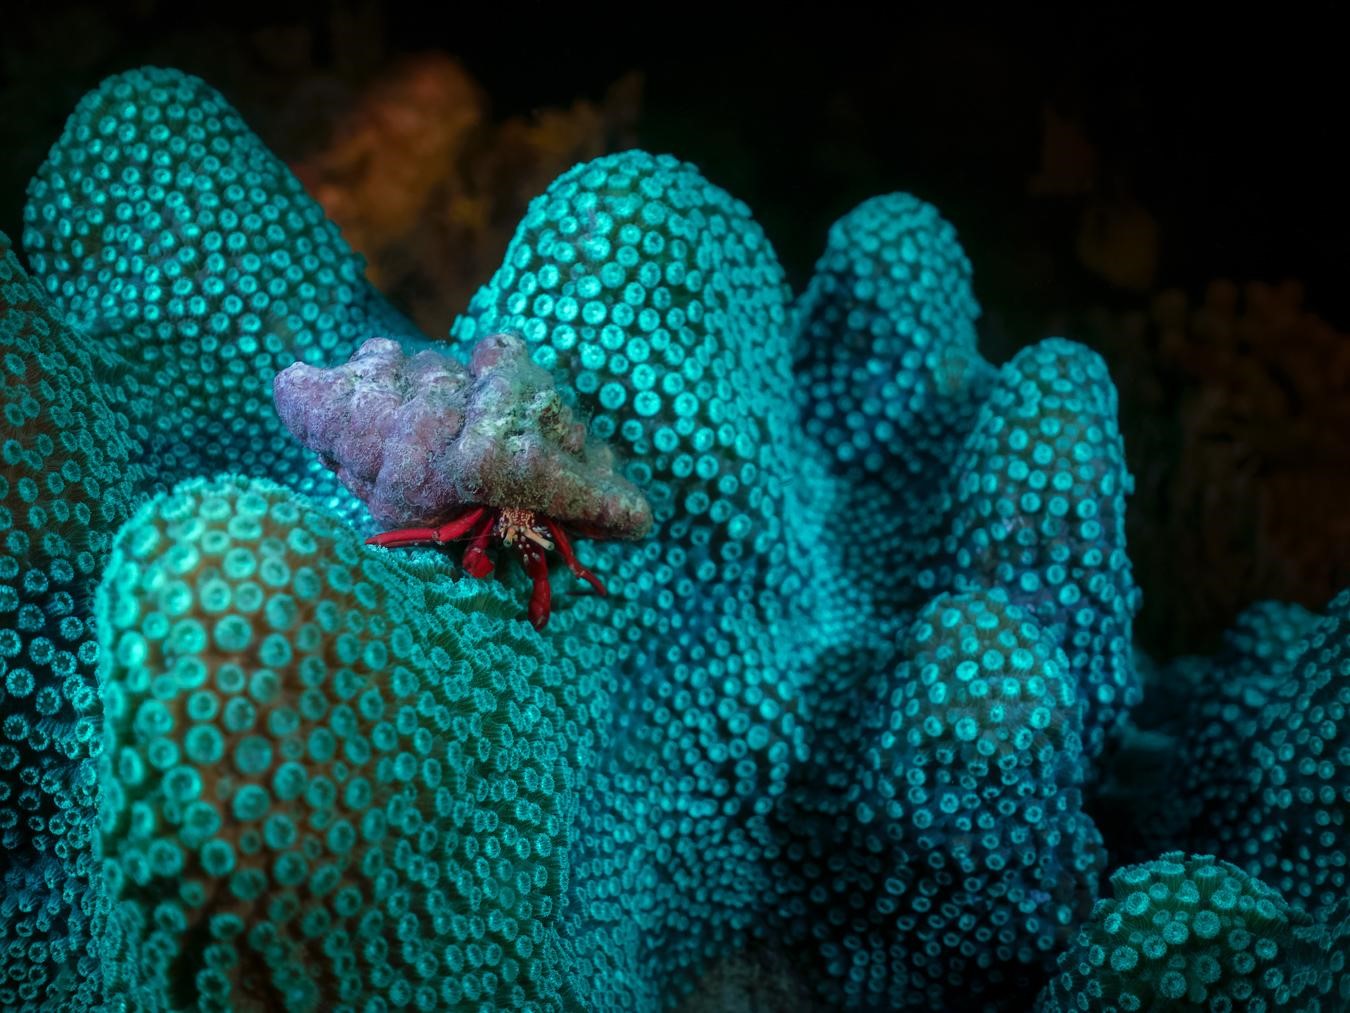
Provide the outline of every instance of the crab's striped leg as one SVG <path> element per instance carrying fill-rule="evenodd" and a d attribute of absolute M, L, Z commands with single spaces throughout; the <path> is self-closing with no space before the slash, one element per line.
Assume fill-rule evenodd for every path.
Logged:
<path fill-rule="evenodd" d="M 607 596 L 607 590 L 601 581 L 590 571 L 581 565 L 578 560 L 567 536 L 561 525 L 547 518 L 542 518 L 542 522 L 552 537 L 558 550 L 571 571 L 578 577 L 583 579 L 590 583 L 600 595 Z"/>
<path fill-rule="evenodd" d="M 392 547 L 431 543 L 446 543 L 462 536 L 476 525 L 487 511 L 488 507 L 478 506 L 469 509 L 455 518 L 437 527 L 422 527 L 399 529 L 375 535 L 366 540 L 366 544 Z"/>

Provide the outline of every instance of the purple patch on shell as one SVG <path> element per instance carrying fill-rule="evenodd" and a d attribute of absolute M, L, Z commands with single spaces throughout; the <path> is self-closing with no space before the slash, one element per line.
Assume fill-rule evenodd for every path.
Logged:
<path fill-rule="evenodd" d="M 303 445 L 318 453 L 348 489 L 366 503 L 378 523 L 391 528 L 433 525 L 476 504 L 532 510 L 592 537 L 631 539 L 645 536 L 653 524 L 650 506 L 640 490 L 615 472 L 613 451 L 590 437 L 559 394 L 549 372 L 531 360 L 525 342 L 512 334 L 486 336 L 474 347 L 468 368 L 452 357 L 430 349 L 406 358 L 397 341 L 368 338 L 345 365 L 325 369 L 296 362 L 274 377 L 274 402 L 282 422 Z"/>

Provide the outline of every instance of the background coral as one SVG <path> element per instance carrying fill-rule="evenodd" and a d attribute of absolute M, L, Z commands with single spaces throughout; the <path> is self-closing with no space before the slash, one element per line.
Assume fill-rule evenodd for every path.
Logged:
<path fill-rule="evenodd" d="M 367 278 L 406 310 L 425 333 L 439 336 L 498 262 L 528 202 L 560 172 L 578 162 L 633 145 L 642 88 L 641 74 L 626 74 L 613 83 L 598 102 L 579 99 L 562 108 L 540 107 L 527 114 L 494 119 L 489 99 L 458 62 L 444 55 L 425 54 L 405 59 L 380 76 L 334 124 L 330 142 L 291 161 L 294 172 L 351 244 L 368 258 Z"/>
<path fill-rule="evenodd" d="M 1131 465 L 1138 475 L 1139 491 L 1130 530 L 1137 565 L 1149 574 L 1150 603 L 1141 620 L 1149 643 L 1161 653 L 1204 650 L 1247 604 L 1269 597 L 1318 608 L 1350 580 L 1350 515 L 1343 507 L 1350 494 L 1350 458 L 1341 435 L 1350 423 L 1350 337 L 1304 306 L 1301 285 L 1215 282 L 1194 298 L 1177 289 L 1160 292 L 1138 310 L 1114 313 L 1099 310 L 1082 315 L 1080 329 L 1106 355 L 1122 392 Z"/>
<path fill-rule="evenodd" d="M 345 239 L 368 258 L 367 278 L 384 292 L 399 287 L 402 279 L 389 262 L 392 248 L 404 242 L 425 223 L 438 217 L 431 207 L 445 202 L 437 191 L 455 177 L 461 159 L 488 117 L 487 97 L 460 64 L 444 55 L 406 60 L 373 85 L 332 128 L 333 137 L 327 146 L 290 165 L 307 191 L 341 229 Z M 465 251 L 473 249 L 473 243 L 464 242 Z"/>
<path fill-rule="evenodd" d="M 1035 1007 L 1042 1013 L 1180 1009 L 1253 1009 L 1286 1008 L 1308 1011 L 1339 1008 L 1350 996 L 1350 975 L 1345 966 L 1347 924 L 1344 913 L 1333 927 L 1318 926 L 1303 912 L 1290 906 L 1278 892 L 1230 864 L 1173 851 L 1150 863 L 1122 868 L 1110 877 L 1114 896 L 1102 901 L 1060 961 L 1060 973 L 1053 978 Z"/>

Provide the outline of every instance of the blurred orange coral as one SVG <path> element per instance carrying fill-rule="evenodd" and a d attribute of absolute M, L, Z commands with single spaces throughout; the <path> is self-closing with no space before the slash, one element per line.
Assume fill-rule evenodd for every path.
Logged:
<path fill-rule="evenodd" d="M 1098 201 L 1085 208 L 1080 219 L 1076 251 L 1080 263 L 1090 271 L 1119 288 L 1141 292 L 1147 291 L 1153 284 L 1159 256 L 1159 230 L 1155 219 L 1143 206 L 1132 200 Z"/>
<path fill-rule="evenodd" d="M 469 133 L 485 119 L 486 100 L 470 77 L 450 58 L 439 55 L 405 61 L 368 91 L 337 130 L 337 135 L 326 149 L 291 167 L 307 188 L 342 229 L 346 240 L 369 259 L 371 281 L 381 285 L 381 255 L 414 229 L 440 183 L 455 172 Z"/>
<path fill-rule="evenodd" d="M 1028 192 L 1034 197 L 1056 197 L 1081 195 L 1091 193 L 1097 186 L 1099 160 L 1096 148 L 1085 134 L 1081 126 L 1072 118 L 1061 113 L 1049 104 L 1042 107 L 1042 135 L 1041 166 L 1028 182 Z"/>
<path fill-rule="evenodd" d="M 1175 289 L 1157 295 L 1148 314 L 1096 315 L 1094 330 L 1120 388 L 1128 456 L 1139 483 L 1132 512 L 1131 550 L 1147 593 L 1141 628 L 1153 649 L 1195 649 L 1181 638 L 1198 633 L 1216 634 L 1246 604 L 1266 597 L 1317 605 L 1350 580 L 1350 384 L 1350 337 L 1303 307 L 1303 290 L 1297 283 L 1238 285 L 1216 280 L 1198 303 Z"/>
<path fill-rule="evenodd" d="M 1079 121 L 1048 104 L 1042 107 L 1042 140 L 1040 168 L 1027 180 L 1027 193 L 1033 198 L 1063 203 L 1076 209 L 1077 225 L 1074 254 L 1080 266 L 1118 288 L 1145 294 L 1153 286 L 1160 253 L 1159 224 L 1143 204 L 1129 196 L 1129 186 L 1117 171 L 1104 165 L 1098 151 Z"/>
<path fill-rule="evenodd" d="M 343 119 L 326 147 L 291 166 L 357 251 L 367 257 L 367 276 L 431 335 L 442 334 L 499 261 L 528 201 L 560 172 L 578 162 L 632 145 L 643 79 L 634 73 L 618 80 L 600 104 L 579 100 L 566 109 L 547 109 L 499 123 L 492 122 L 487 96 L 455 60 L 440 53 L 402 60 L 368 89 Z"/>

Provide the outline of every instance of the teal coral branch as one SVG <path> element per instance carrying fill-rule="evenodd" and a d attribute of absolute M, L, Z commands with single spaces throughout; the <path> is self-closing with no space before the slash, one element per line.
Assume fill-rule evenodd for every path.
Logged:
<path fill-rule="evenodd" d="M 836 774 L 829 766 L 868 748 L 836 701 L 875 698 L 869 679 L 898 665 L 906 652 L 895 643 L 923 606 L 942 592 L 1005 589 L 1068 657 L 1085 748 L 1093 752 L 1137 695 L 1127 635 L 1136 599 L 1123 550 L 1123 497 L 1129 485 L 1114 419 L 1115 395 L 1100 359 L 1067 342 L 1045 342 L 996 371 L 973 352 L 974 307 L 949 225 L 911 198 L 868 202 L 833 232 L 857 241 L 824 259 L 822 280 L 798 304 L 787 301 L 777 263 L 744 208 L 682 163 L 637 152 L 597 160 L 566 173 L 528 212 L 499 270 L 451 333 L 462 343 L 503 328 L 538 343 L 536 358 L 574 376 L 579 404 L 629 458 L 628 476 L 649 492 L 658 526 L 645 577 L 602 559 L 597 569 L 621 598 L 638 598 L 651 582 L 672 587 L 679 614 L 613 655 L 611 692 L 622 714 L 640 709 L 659 720 L 620 723 L 612 748 L 618 767 L 642 772 L 647 798 L 608 800 L 605 819 L 629 824 L 638 840 L 651 811 L 672 808 L 649 838 L 659 872 L 630 852 L 628 873 L 654 877 L 660 901 L 639 928 L 660 965 L 696 964 L 700 932 L 677 938 L 663 918 L 687 923 L 695 911 L 706 932 L 736 943 L 756 925 L 803 921 L 803 894 L 838 912 L 878 889 L 882 875 L 819 868 L 809 857 L 830 839 L 811 814 Z M 830 931 L 823 911 L 803 948 L 831 971 L 823 990 L 830 1002 L 946 1001 L 970 979 L 897 941 L 913 916 L 882 910 L 856 933 Z M 1051 923 L 1092 901 L 1098 844 L 1086 816 L 1075 814 L 1067 856 L 1032 858 L 1032 885 L 1012 887 L 1008 867 L 964 857 L 972 883 L 1069 900 Z M 803 431 L 799 414 L 834 419 L 816 376 L 843 376 L 847 387 L 864 390 L 870 370 L 936 404 L 934 412 L 893 412 L 890 397 L 840 398 L 841 424 L 885 479 L 868 483 L 835 449 L 830 425 L 819 426 L 820 445 Z M 1018 915 L 996 961 L 1035 966 L 1057 930 Z M 618 1009 L 643 996 L 639 981 L 661 981 L 659 965 L 651 971 L 611 970 L 608 981 L 626 983 Z M 601 882 L 619 869 L 581 844 L 577 880 Z M 606 927 L 591 948 L 596 967 L 637 945 Z M 605 840 L 582 806 L 579 840 Z M 686 788 L 664 780 L 683 764 L 697 775 Z M 786 874 L 774 860 L 786 848 L 800 867 Z M 899 483 L 909 461 L 926 482 Z M 799 350 L 809 342 L 827 350 L 814 357 Z M 1071 792 L 1056 805 L 1078 810 Z"/>
<path fill-rule="evenodd" d="M 0 832 L 16 844 L 0 906 L 0 1007 L 88 1009 L 119 995 L 141 1008 L 645 1010 L 678 1004 L 707 970 L 743 950 L 784 954 L 824 1008 L 1028 1009 L 1054 974 L 1041 1002 L 1086 1002 L 1100 990 L 1093 933 L 1116 931 L 1099 895 L 1113 850 L 1091 814 L 1099 790 L 1128 782 L 1121 764 L 1152 706 L 1252 724 L 1257 733 L 1230 757 L 1210 734 L 1164 825 L 1179 847 L 1207 834 L 1245 896 L 1279 891 L 1291 934 L 1314 941 L 1269 958 L 1305 995 L 1344 996 L 1342 912 L 1327 901 L 1344 884 L 1344 603 L 1252 663 L 1268 682 L 1227 710 L 1143 680 L 1130 638 L 1137 598 L 1123 536 L 1126 473 L 1111 381 L 1099 357 L 1068 340 L 1048 339 L 996 367 L 978 355 L 970 267 L 950 225 L 922 200 L 896 194 L 863 203 L 833 228 L 811 284 L 794 298 L 770 243 L 744 206 L 678 159 L 633 150 L 575 166 L 531 204 L 502 262 L 440 346 L 461 358 L 484 336 L 513 332 L 653 507 L 650 538 L 583 546 L 610 597 L 561 596 L 544 636 L 521 622 L 524 582 L 476 583 L 438 554 L 367 547 L 369 508 L 287 435 L 271 408 L 274 375 L 296 361 L 331 368 L 371 338 L 393 338 L 407 354 L 429 345 L 362 280 L 361 263 L 288 172 L 209 86 L 174 71 L 145 69 L 113 77 L 81 102 L 31 187 L 24 237 L 35 281 L 4 255 L 4 408 L 18 435 L 4 444 L 1 639 Z M 1205 795 L 1229 762 L 1263 772 L 1240 806 L 1213 813 Z M 1145 961 L 1129 989 L 1176 991 L 1176 981 Z M 1284 829 L 1250 850 L 1252 820 L 1270 817 Z M 1171 724 L 1148 740 L 1169 743 L 1157 770 L 1183 754 Z M 40 481 L 78 523 L 37 500 Z"/>

